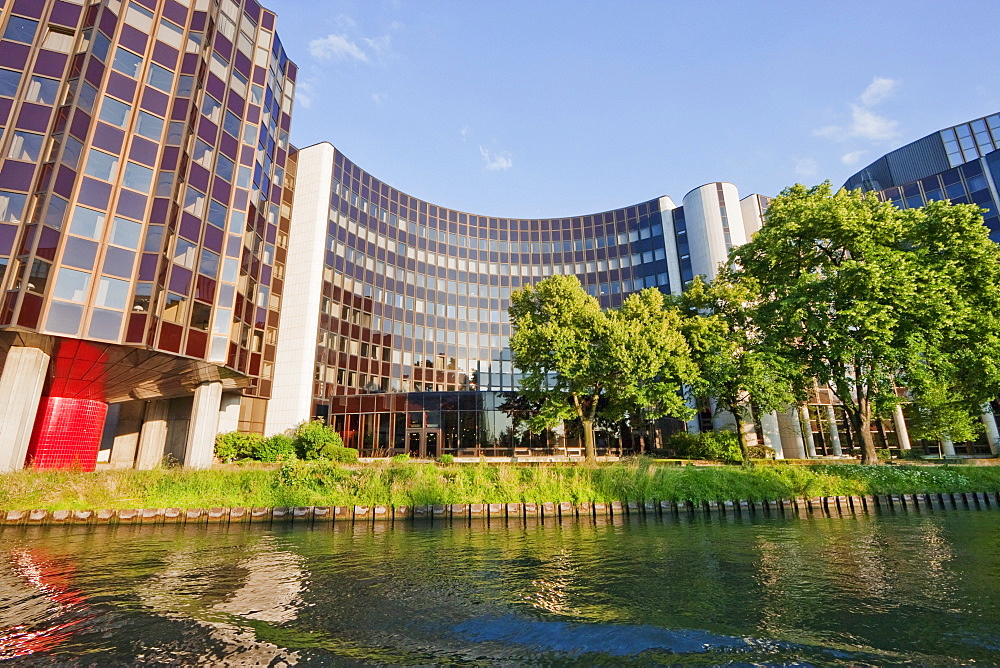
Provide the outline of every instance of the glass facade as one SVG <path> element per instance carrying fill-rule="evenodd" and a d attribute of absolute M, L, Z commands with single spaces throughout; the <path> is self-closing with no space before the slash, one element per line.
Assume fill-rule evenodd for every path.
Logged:
<path fill-rule="evenodd" d="M 225 379 L 244 396 L 243 428 L 263 430 L 263 403 L 270 394 L 291 202 L 291 185 L 286 177 L 290 149 L 288 141 L 296 73 L 275 32 L 275 15 L 251 0 L 9 0 L 0 6 L 0 329 L 49 335 L 56 349 L 68 338 L 154 351 L 179 360 L 169 374 Z M 106 375 L 117 376 L 121 369 L 106 368 Z"/>
<path fill-rule="evenodd" d="M 984 219 L 993 240 L 1000 242 L 1000 197 L 997 178 L 1000 173 L 1000 113 L 941 130 L 886 155 L 853 176 L 845 183 L 845 187 L 876 191 L 884 199 L 903 209 L 920 207 L 930 201 L 948 200 L 954 203 L 973 203 L 985 209 Z"/>

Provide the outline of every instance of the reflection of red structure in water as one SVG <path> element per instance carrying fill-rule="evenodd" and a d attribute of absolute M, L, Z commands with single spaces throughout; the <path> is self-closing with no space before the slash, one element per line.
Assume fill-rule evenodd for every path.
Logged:
<path fill-rule="evenodd" d="M 70 576 L 72 572 L 63 564 L 55 563 L 43 550 L 26 550 L 11 553 L 14 571 L 53 605 L 43 623 L 54 617 L 64 618 L 71 614 L 71 619 L 42 628 L 34 628 L 29 624 L 21 624 L 0 630 L 0 661 L 11 659 L 51 650 L 71 637 L 77 627 L 89 618 L 74 614 L 84 609 L 86 600 L 83 593 L 70 587 Z"/>
<path fill-rule="evenodd" d="M 53 371 L 40 402 L 28 452 L 27 459 L 35 468 L 61 468 L 78 466 L 84 471 L 94 471 L 107 411 L 104 393 L 104 382 L 106 359 L 104 347 L 77 340 L 62 340 L 51 366 Z"/>

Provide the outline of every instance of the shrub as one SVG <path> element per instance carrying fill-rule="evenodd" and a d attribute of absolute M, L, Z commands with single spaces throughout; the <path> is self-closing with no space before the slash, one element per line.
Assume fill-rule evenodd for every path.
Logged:
<path fill-rule="evenodd" d="M 334 451 L 338 448 L 343 449 L 343 441 L 339 433 L 326 425 L 320 420 L 313 420 L 298 425 L 295 430 L 293 439 L 295 450 L 299 457 L 306 460 L 327 459 L 334 459 Z"/>
<path fill-rule="evenodd" d="M 398 463 L 404 463 L 410 460 L 410 453 L 400 453 L 392 456 L 391 461 Z"/>
<path fill-rule="evenodd" d="M 748 454 L 751 459 L 774 459 L 776 454 L 775 449 L 762 445 L 748 446 Z"/>
<path fill-rule="evenodd" d="M 328 449 L 330 460 L 341 463 L 357 463 L 359 459 L 359 453 L 357 449 L 344 447 L 332 447 Z"/>
<path fill-rule="evenodd" d="M 255 458 L 255 452 L 264 438 L 257 434 L 234 432 L 220 433 L 216 436 L 214 452 L 216 457 L 222 461 L 231 461 L 240 459 Z"/>
<path fill-rule="evenodd" d="M 877 449 L 876 451 L 877 459 L 882 462 L 888 462 L 892 460 L 891 451 L 887 448 L 882 449 Z"/>
<path fill-rule="evenodd" d="M 455 458 L 454 455 L 448 454 L 443 454 L 439 457 L 439 461 L 444 464 L 449 464 L 453 463 Z"/>
<path fill-rule="evenodd" d="M 293 438 L 285 434 L 277 434 L 260 440 L 257 444 L 253 451 L 252 458 L 262 462 L 274 462 L 296 458 L 296 450 Z"/>
<path fill-rule="evenodd" d="M 678 457 L 697 459 L 716 460 L 731 462 L 739 462 L 743 461 L 737 436 L 731 432 L 725 431 L 711 431 L 697 434 L 682 432 L 670 436 L 667 441 L 668 448 L 672 449 Z"/>

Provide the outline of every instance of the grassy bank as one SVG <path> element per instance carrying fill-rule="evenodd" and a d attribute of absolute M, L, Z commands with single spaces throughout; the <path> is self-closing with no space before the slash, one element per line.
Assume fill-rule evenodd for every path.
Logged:
<path fill-rule="evenodd" d="M 773 500 L 781 498 L 845 495 L 1000 491 L 1000 467 L 810 466 L 724 467 L 657 467 L 641 460 L 592 467 L 582 466 L 518 467 L 500 464 L 444 465 L 388 462 L 351 468 L 330 464 L 297 462 L 269 468 L 250 467 L 221 470 L 193 471 L 178 469 L 102 471 L 91 473 L 25 470 L 0 475 L 0 510 L 109 509 L 364 505 L 433 505 L 437 504 L 572 501 L 721 500 L 738 499 Z"/>

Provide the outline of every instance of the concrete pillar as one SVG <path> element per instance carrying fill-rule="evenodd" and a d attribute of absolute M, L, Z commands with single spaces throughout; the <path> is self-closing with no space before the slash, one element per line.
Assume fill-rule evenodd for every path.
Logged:
<path fill-rule="evenodd" d="M 161 464 L 164 457 L 167 435 L 169 400 L 163 399 L 150 401 L 146 403 L 138 445 L 138 451 L 135 461 L 135 468 L 143 470 L 153 469 Z"/>
<path fill-rule="evenodd" d="M 799 406 L 798 410 L 804 442 L 806 446 L 806 453 L 809 458 L 813 458 L 817 457 L 814 437 L 811 427 L 811 421 L 808 406 L 804 404 Z"/>
<path fill-rule="evenodd" d="M 791 407 L 786 411 L 777 415 L 781 439 L 784 451 L 785 457 L 795 459 L 806 458 L 806 453 L 802 435 L 802 431 L 797 408 Z"/>
<path fill-rule="evenodd" d="M 941 439 L 941 451 L 943 456 L 952 456 L 952 457 L 956 455 L 954 444 L 950 436 L 946 434 Z"/>
<path fill-rule="evenodd" d="M 8 350 L 0 381 L 0 473 L 23 468 L 51 356 L 40 348 L 23 346 L 13 346 Z"/>
<path fill-rule="evenodd" d="M 242 395 L 238 393 L 228 392 L 222 395 L 219 417 L 218 433 L 226 433 L 238 430 Z"/>
<path fill-rule="evenodd" d="M 905 420 L 903 410 L 901 405 L 897 404 L 894 408 L 893 415 L 893 421 L 899 445 L 902 450 L 911 450 L 912 448 L 908 433 L 908 429 Z"/>
<path fill-rule="evenodd" d="M 222 398 L 222 383 L 217 381 L 201 384 L 195 391 L 187 437 L 184 460 L 184 466 L 200 469 L 210 468 L 213 462 L 215 437 L 218 433 L 219 415 Z"/>
<path fill-rule="evenodd" d="M 985 428 L 987 440 L 992 454 L 997 455 L 1000 450 L 1000 430 L 998 430 L 997 422 L 991 406 L 989 402 L 982 404 L 982 411 L 981 418 Z"/>
<path fill-rule="evenodd" d="M 772 448 L 775 452 L 775 459 L 784 459 L 784 455 L 780 433 L 777 411 L 772 411 L 761 416 L 761 425 L 765 446 Z"/>
<path fill-rule="evenodd" d="M 698 434 L 701 432 L 700 423 L 700 415 L 696 412 L 695 416 L 687 422 L 687 432 L 694 434 Z M 698 411 L 698 400 L 692 396 L 689 396 L 686 401 L 688 407 Z"/>
<path fill-rule="evenodd" d="M 115 409 L 117 419 L 109 463 L 115 468 L 132 468 L 135 464 L 145 406 L 141 400 L 122 404 L 116 404 L 110 407 Z"/>
<path fill-rule="evenodd" d="M 828 405 L 825 407 L 828 429 L 830 435 L 831 447 L 831 453 L 835 456 L 842 456 L 842 445 L 833 405 Z"/>

